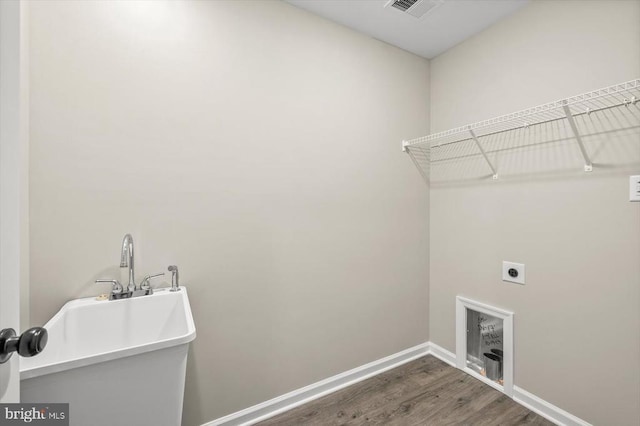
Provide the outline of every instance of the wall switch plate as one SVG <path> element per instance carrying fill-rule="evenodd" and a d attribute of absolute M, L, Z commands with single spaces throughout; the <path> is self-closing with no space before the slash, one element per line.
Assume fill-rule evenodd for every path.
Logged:
<path fill-rule="evenodd" d="M 505 281 L 525 285 L 525 264 L 503 261 L 502 270 L 502 280 Z"/>
<path fill-rule="evenodd" d="M 640 175 L 636 175 L 634 176 L 630 176 L 630 191 L 629 200 L 633 202 L 640 202 Z"/>

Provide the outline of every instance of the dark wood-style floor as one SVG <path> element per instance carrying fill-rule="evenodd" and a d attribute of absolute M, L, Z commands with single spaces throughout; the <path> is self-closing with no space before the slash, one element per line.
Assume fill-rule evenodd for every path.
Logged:
<path fill-rule="evenodd" d="M 301 406 L 260 423 L 259 426 L 336 425 L 466 425 L 479 426 L 518 425 L 553 426 L 550 422 L 525 408 L 491 387 L 432 356 L 426 356 Z"/>

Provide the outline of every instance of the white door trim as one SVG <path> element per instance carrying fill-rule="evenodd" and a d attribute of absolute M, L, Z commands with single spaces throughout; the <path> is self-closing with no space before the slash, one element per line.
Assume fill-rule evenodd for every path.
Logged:
<path fill-rule="evenodd" d="M 20 297 L 21 287 L 27 287 L 28 265 L 26 254 L 28 250 L 28 170 L 28 92 L 26 18 L 27 3 L 14 0 L 0 1 L 0 328 L 12 328 L 20 333 Z M 0 365 L 0 402 L 19 402 L 20 395 L 19 382 L 19 357 L 14 355 L 7 363 Z"/>

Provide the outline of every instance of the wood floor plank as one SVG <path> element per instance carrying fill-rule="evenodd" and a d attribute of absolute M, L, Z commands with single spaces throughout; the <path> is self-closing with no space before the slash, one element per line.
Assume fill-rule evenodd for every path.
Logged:
<path fill-rule="evenodd" d="M 322 398 L 313 402 L 313 409 L 309 411 L 306 405 L 289 411 L 286 419 L 280 419 L 277 425 L 326 425 L 357 424 L 361 421 L 368 422 L 368 416 L 364 416 L 364 413 L 374 412 L 380 407 L 406 397 L 409 393 L 421 388 L 421 384 L 429 382 L 439 384 L 447 373 L 445 365 L 433 357 L 425 358 L 409 363 L 332 394 L 330 398 Z"/>
<path fill-rule="evenodd" d="M 532 412 L 491 387 L 432 356 L 426 356 L 326 396 L 262 422 L 259 426 L 359 426 L 363 425 L 420 426 L 428 425 L 439 426 L 525 426 L 553 426 L 551 422 Z"/>
<path fill-rule="evenodd" d="M 428 421 L 429 418 L 437 418 L 443 410 L 451 409 L 451 405 L 455 404 L 456 399 L 451 397 L 459 392 L 463 392 L 467 385 L 466 381 L 466 377 L 460 377 L 455 369 L 448 368 L 448 373 L 445 380 L 441 380 L 436 383 L 416 389 L 398 404 L 394 404 L 386 406 L 382 415 L 376 415 L 376 420 L 375 424 L 388 424 L 392 422 L 396 422 L 400 424 L 411 424 L 414 420 L 423 421 Z"/>

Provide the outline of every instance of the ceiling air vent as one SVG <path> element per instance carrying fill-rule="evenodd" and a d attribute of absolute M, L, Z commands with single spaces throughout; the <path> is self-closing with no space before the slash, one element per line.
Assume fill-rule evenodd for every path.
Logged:
<path fill-rule="evenodd" d="M 385 4 L 385 7 L 392 7 L 402 12 L 417 18 L 421 18 L 429 12 L 441 5 L 445 0 L 391 0 Z"/>
<path fill-rule="evenodd" d="M 404 12 L 406 11 L 415 4 L 418 0 L 392 0 L 391 6 Z"/>

